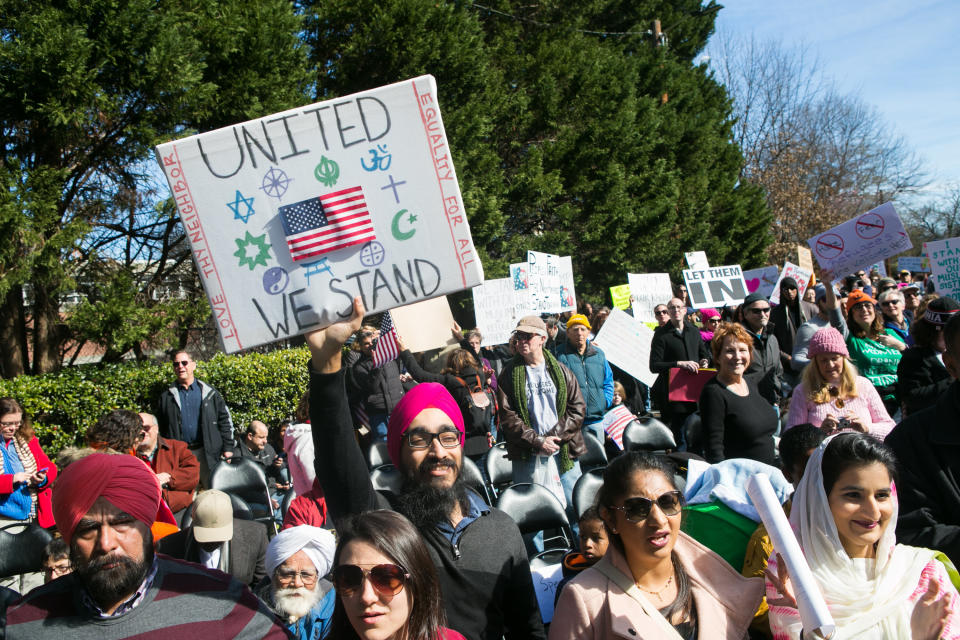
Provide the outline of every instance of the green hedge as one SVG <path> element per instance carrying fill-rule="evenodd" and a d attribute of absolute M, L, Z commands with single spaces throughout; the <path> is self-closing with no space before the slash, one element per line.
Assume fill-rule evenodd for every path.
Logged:
<path fill-rule="evenodd" d="M 151 411 L 160 392 L 172 383 L 174 377 L 170 362 L 151 362 L 102 365 L 84 365 L 68 368 L 58 373 L 39 376 L 22 376 L 8 380 L 0 380 L 0 396 L 10 396 L 17 399 L 31 418 L 45 452 L 51 457 L 66 446 L 84 444 L 85 431 L 104 413 L 117 408 L 139 411 Z M 253 418 L 272 426 L 291 415 L 308 384 L 306 363 L 310 356 L 306 347 L 265 354 L 254 353 L 236 356 L 218 355 L 206 362 L 198 362 L 195 376 L 221 392 L 231 412 L 235 428 L 241 432 Z"/>

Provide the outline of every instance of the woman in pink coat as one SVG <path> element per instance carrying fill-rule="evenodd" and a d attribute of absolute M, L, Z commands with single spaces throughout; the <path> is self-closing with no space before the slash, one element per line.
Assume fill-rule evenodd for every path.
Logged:
<path fill-rule="evenodd" d="M 36 522 L 44 528 L 55 526 L 51 508 L 51 494 L 50 487 L 57 474 L 57 469 L 42 450 L 29 421 L 24 417 L 22 408 L 14 398 L 0 398 L 0 443 L 2 447 L 3 469 L 0 475 L 0 524 L 11 521 Z"/>
<path fill-rule="evenodd" d="M 662 461 L 648 454 L 632 452 L 617 457 L 604 471 L 604 484 L 598 496 L 599 509 L 610 538 L 607 554 L 595 565 L 587 569 L 565 586 L 559 597 L 549 636 L 550 640 L 599 640 L 611 638 L 743 640 L 761 598 L 764 586 L 759 578 L 744 578 L 717 555 L 680 531 L 683 498 L 673 481 L 673 474 Z"/>

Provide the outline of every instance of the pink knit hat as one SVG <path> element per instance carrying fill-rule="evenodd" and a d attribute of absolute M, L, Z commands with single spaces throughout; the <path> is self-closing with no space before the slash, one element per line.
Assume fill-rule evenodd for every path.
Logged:
<path fill-rule="evenodd" d="M 390 457 L 395 466 L 399 468 L 402 438 L 410 424 L 423 410 L 430 408 L 437 408 L 449 417 L 460 434 L 462 446 L 465 429 L 462 414 L 458 405 L 450 393 L 443 385 L 436 383 L 422 383 L 415 386 L 403 396 L 390 415 L 388 422 L 387 444 Z"/>
<path fill-rule="evenodd" d="M 842 336 L 836 329 L 831 326 L 827 326 L 817 331 L 811 338 L 808 347 L 808 357 L 812 360 L 814 356 L 825 353 L 836 354 L 840 354 L 849 359 L 849 352 Z"/>
<path fill-rule="evenodd" d="M 700 310 L 700 314 L 703 319 L 712 318 L 718 318 L 722 316 L 716 309 L 712 308 L 704 308 Z"/>

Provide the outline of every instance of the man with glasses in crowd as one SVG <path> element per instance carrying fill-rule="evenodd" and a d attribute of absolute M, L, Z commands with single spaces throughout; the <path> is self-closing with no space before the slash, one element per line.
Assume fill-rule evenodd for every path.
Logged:
<path fill-rule="evenodd" d="M 432 382 L 415 385 L 399 402 L 389 418 L 387 438 L 388 454 L 403 478 L 399 494 L 374 491 L 364 456 L 356 440 L 346 392 L 341 353 L 343 344 L 360 326 L 365 311 L 361 298 L 356 297 L 351 318 L 305 335 L 311 351 L 310 372 L 310 408 L 317 480 L 323 490 L 330 515 L 335 519 L 376 509 L 394 508 L 413 522 L 423 536 L 437 569 L 449 627 L 474 640 L 545 638 L 525 548 L 517 524 L 503 512 L 487 506 L 479 496 L 467 487 L 462 473 L 464 421 L 456 402 L 443 386 Z"/>
<path fill-rule="evenodd" d="M 679 298 L 672 298 L 667 305 L 669 320 L 655 331 L 651 342 L 649 366 L 651 372 L 657 373 L 658 377 L 652 388 L 653 397 L 665 422 L 670 426 L 678 446 L 684 446 L 685 440 L 683 426 L 688 416 L 696 411 L 698 405 L 694 402 L 672 402 L 668 400 L 670 368 L 680 368 L 696 374 L 699 369 L 709 365 L 710 353 L 700 334 L 699 329 L 686 319 L 686 304 Z"/>
<path fill-rule="evenodd" d="M 914 322 L 916 312 L 919 307 L 921 296 L 921 283 L 914 282 L 908 284 L 902 288 L 900 290 L 904 297 L 904 309 L 903 313 L 905 318 L 912 324 Z"/>
<path fill-rule="evenodd" d="M 262 581 L 255 589 L 255 594 L 287 624 L 287 628 L 296 640 L 318 640 L 328 634 L 332 615 L 335 607 L 336 593 L 331 582 L 323 578 L 331 571 L 337 541 L 329 530 L 307 525 L 299 525 L 282 531 L 270 541 L 266 554 L 266 570 L 271 579 Z"/>
<path fill-rule="evenodd" d="M 659 328 L 668 323 L 670 319 L 669 311 L 667 305 L 663 304 L 659 304 L 654 307 L 653 312 L 657 320 Z"/>
<path fill-rule="evenodd" d="M 155 412 L 159 425 L 159 434 L 165 438 L 186 442 L 190 451 L 200 462 L 200 482 L 203 487 L 209 487 L 209 479 L 220 460 L 230 458 L 236 448 L 232 420 L 228 409 L 220 393 L 209 385 L 195 378 L 196 363 L 192 355 L 186 351 L 177 351 L 173 357 L 173 367 L 177 382 L 162 393 L 158 399 Z"/>
<path fill-rule="evenodd" d="M 773 333 L 773 325 L 770 321 L 771 306 L 768 300 L 762 294 L 753 293 L 746 297 L 740 309 L 741 323 L 753 339 L 753 351 L 750 365 L 744 375 L 758 385 L 759 394 L 775 407 L 779 407 L 783 382 L 783 371 L 778 340 Z"/>

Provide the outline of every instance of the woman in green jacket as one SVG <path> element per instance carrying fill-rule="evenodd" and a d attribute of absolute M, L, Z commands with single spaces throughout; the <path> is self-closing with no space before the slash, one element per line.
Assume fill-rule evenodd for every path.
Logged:
<path fill-rule="evenodd" d="M 846 305 L 850 332 L 847 342 L 850 358 L 861 374 L 871 382 L 879 393 L 890 416 L 894 416 L 900 408 L 896 393 L 897 371 L 902 352 L 907 346 L 895 334 L 892 329 L 884 329 L 882 317 L 876 310 L 876 300 L 860 290 L 855 290 L 848 296 Z"/>

